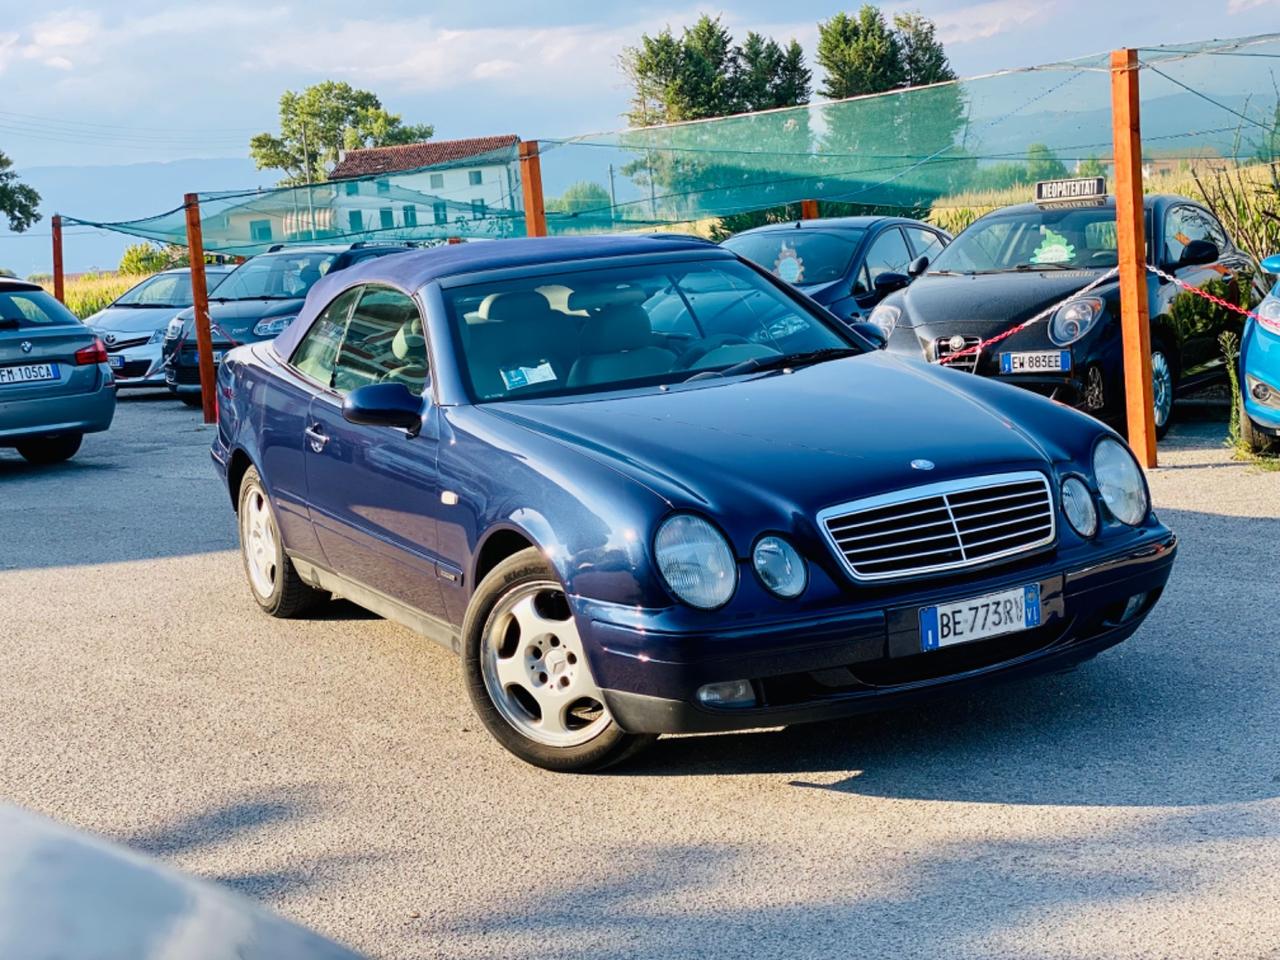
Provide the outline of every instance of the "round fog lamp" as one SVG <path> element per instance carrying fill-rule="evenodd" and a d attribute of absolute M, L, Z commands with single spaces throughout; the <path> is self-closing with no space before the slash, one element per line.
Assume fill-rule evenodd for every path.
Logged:
<path fill-rule="evenodd" d="M 1254 398 L 1261 402 L 1267 401 L 1271 395 L 1271 390 L 1266 384 L 1259 381 L 1254 384 L 1251 391 Z"/>
<path fill-rule="evenodd" d="M 753 552 L 753 565 L 761 581 L 768 590 L 781 597 L 790 599 L 799 595 L 806 587 L 807 571 L 803 560 L 795 549 L 783 538 L 776 536 L 766 536 L 757 543 Z"/>
<path fill-rule="evenodd" d="M 1093 499 L 1084 483 L 1076 477 L 1069 477 L 1062 483 L 1062 497 L 1063 511 L 1072 528 L 1081 536 L 1087 539 L 1095 535 L 1098 528 L 1098 515 Z"/>
<path fill-rule="evenodd" d="M 720 707 L 749 707 L 755 705 L 756 699 L 753 687 L 749 680 L 735 680 L 704 685 L 698 689 L 696 695 L 699 702 L 707 706 Z"/>

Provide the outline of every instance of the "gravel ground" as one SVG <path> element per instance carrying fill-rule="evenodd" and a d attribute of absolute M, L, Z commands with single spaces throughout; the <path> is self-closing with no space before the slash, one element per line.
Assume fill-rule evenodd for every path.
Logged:
<path fill-rule="evenodd" d="M 1280 957 L 1280 673 L 1274 592 L 1280 527 L 1280 475 L 1228 461 L 1220 423 L 1200 421 L 1175 428 L 1151 481 L 1159 512 L 1182 537 L 1182 553 L 1166 596 L 1136 637 L 1073 673 L 856 721 L 749 734 L 662 740 L 632 768 L 602 777 L 555 776 L 520 764 L 501 751 L 472 719 L 452 657 L 403 629 L 338 603 L 314 620 L 280 623 L 259 615 L 242 581 L 232 514 L 207 460 L 208 431 L 189 410 L 163 396 L 123 399 L 112 432 L 91 437 L 71 464 L 38 471 L 0 450 L 0 638 L 0 797 L 134 846 L 192 873 L 231 885 L 310 927 L 377 957 L 828 956 L 953 958 Z"/>

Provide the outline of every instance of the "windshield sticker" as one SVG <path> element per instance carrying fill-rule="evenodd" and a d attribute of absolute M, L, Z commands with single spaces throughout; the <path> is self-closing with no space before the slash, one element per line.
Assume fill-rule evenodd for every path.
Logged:
<path fill-rule="evenodd" d="M 524 366 L 499 370 L 508 391 L 544 382 L 557 380 L 556 374 L 548 361 L 544 361 L 535 367 Z"/>
<path fill-rule="evenodd" d="M 1032 264 L 1049 263 L 1059 263 L 1068 262 L 1074 259 L 1075 253 L 1074 246 L 1067 241 L 1066 237 L 1056 233 L 1051 229 L 1045 228 L 1044 240 L 1035 251 L 1031 258 Z"/>
<path fill-rule="evenodd" d="M 803 258 L 799 257 L 794 248 L 783 244 L 775 263 L 773 273 L 788 283 L 796 284 L 802 280 L 804 272 Z"/>

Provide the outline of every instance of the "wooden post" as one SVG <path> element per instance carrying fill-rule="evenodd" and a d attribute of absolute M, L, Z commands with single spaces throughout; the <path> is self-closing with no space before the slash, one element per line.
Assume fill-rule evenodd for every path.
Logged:
<path fill-rule="evenodd" d="M 205 424 L 216 422 L 217 412 L 216 381 L 212 353 L 212 342 L 198 194 L 189 192 L 184 197 L 195 327 L 204 419 Z"/>
<path fill-rule="evenodd" d="M 1145 259 L 1145 222 L 1140 125 L 1138 57 L 1136 49 L 1126 48 L 1113 51 L 1110 58 L 1111 73 L 1115 178 L 1114 189 L 1116 213 L 1124 376 L 1129 443 L 1140 462 L 1149 468 L 1157 466 L 1150 338 L 1150 326 Z"/>
<path fill-rule="evenodd" d="M 51 219 L 54 297 L 61 303 L 65 304 L 62 220 L 60 215 L 54 214 Z"/>
<path fill-rule="evenodd" d="M 547 237 L 546 218 L 540 167 L 539 146 L 537 141 L 521 141 L 518 146 L 524 204 L 524 212 L 526 227 L 526 235 L 532 237 Z"/>
<path fill-rule="evenodd" d="M 801 200 L 801 219 L 815 219 L 819 218 L 818 201 L 813 199 Z"/>

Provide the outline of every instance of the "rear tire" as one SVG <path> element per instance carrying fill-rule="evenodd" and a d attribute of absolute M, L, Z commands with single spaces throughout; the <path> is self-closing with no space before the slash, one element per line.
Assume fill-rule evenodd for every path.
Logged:
<path fill-rule="evenodd" d="M 186 406 L 193 408 L 201 408 L 203 405 L 202 395 L 199 393 L 181 393 L 177 395 Z"/>
<path fill-rule="evenodd" d="M 309 586 L 301 580 L 292 562 L 285 554 L 271 502 L 256 467 L 249 467 L 242 478 L 238 500 L 238 527 L 240 535 L 242 558 L 251 593 L 260 607 L 271 616 L 283 619 L 292 618 L 312 607 L 325 598 L 326 594 Z"/>
<path fill-rule="evenodd" d="M 1175 360 L 1161 339 L 1155 338 L 1152 343 L 1152 364 L 1154 416 L 1157 440 L 1164 438 L 1171 427 L 1174 419 L 1174 399 L 1176 395 L 1178 377 Z"/>
<path fill-rule="evenodd" d="M 558 772 L 591 772 L 622 762 L 654 741 L 655 736 L 627 734 L 611 717 L 591 674 L 574 617 L 553 569 L 538 550 L 529 548 L 499 563 L 479 585 L 468 608 L 463 625 L 463 667 L 467 691 L 478 717 L 492 736 L 511 753 L 532 765 Z"/>
<path fill-rule="evenodd" d="M 49 465 L 66 461 L 72 457 L 80 448 L 83 438 L 83 434 L 69 434 L 61 436 L 45 438 L 18 443 L 16 447 L 20 455 L 29 462 L 36 465 Z"/>

